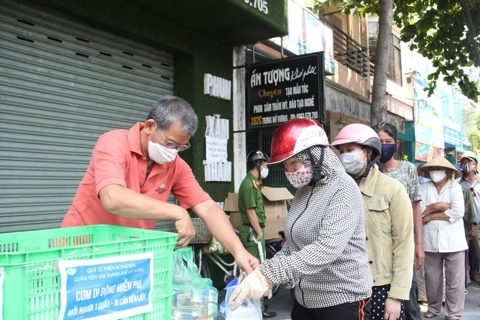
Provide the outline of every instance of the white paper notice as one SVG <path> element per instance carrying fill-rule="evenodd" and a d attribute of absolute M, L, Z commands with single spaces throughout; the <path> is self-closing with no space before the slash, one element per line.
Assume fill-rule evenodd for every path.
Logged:
<path fill-rule="evenodd" d="M 206 136 L 206 162 L 217 162 L 226 161 L 227 159 L 227 146 L 228 140 L 226 139 L 212 137 Z"/>

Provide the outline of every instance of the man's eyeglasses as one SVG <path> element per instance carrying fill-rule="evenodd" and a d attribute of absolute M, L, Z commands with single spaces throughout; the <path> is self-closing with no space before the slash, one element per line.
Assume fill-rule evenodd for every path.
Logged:
<path fill-rule="evenodd" d="M 175 149 L 178 151 L 183 151 L 187 149 L 191 146 L 189 142 L 186 143 L 188 144 L 179 144 L 172 141 L 166 139 L 162 131 L 160 130 L 159 130 L 164 140 L 165 144 L 164 146 L 169 149 Z"/>
<path fill-rule="evenodd" d="M 472 197 L 476 197 L 476 195 L 475 191 L 473 187 L 470 187 L 470 190 L 472 194 Z"/>

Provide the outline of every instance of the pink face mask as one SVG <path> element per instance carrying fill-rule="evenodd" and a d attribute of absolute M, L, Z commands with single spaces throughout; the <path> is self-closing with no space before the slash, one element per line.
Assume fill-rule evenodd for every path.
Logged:
<path fill-rule="evenodd" d="M 297 170 L 293 172 L 289 172 L 285 171 L 286 178 L 287 178 L 294 188 L 297 188 L 308 185 L 312 179 L 313 175 L 313 172 L 311 167 L 304 165 Z"/>

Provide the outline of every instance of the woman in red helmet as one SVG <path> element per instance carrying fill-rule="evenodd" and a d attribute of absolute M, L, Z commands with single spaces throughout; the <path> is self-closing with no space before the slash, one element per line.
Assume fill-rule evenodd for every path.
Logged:
<path fill-rule="evenodd" d="M 377 163 L 381 154 L 381 146 L 379 137 L 373 129 L 363 124 L 351 124 L 341 130 L 331 145 L 336 146 L 340 153 L 339 158 L 345 170 L 358 184 L 362 194 L 365 217 L 365 225 L 369 262 L 374 281 L 372 292 L 371 319 L 388 320 L 405 319 L 402 300 L 408 300 L 413 273 L 412 267 L 414 258 L 413 217 L 411 202 L 402 184 L 396 180 L 380 172 Z"/>
<path fill-rule="evenodd" d="M 257 300 L 274 284 L 295 282 L 295 300 L 291 315 L 292 320 L 320 319 L 325 320 L 348 320 L 369 319 L 369 301 L 371 294 L 372 279 L 369 269 L 365 241 L 364 218 L 361 202 L 361 196 L 355 183 L 344 171 L 339 160 L 329 146 L 327 137 L 321 126 L 315 119 L 297 118 L 282 124 L 274 134 L 269 165 L 283 162 L 287 179 L 297 190 L 286 219 L 285 227 L 286 245 L 271 259 L 267 260 L 257 269 L 242 281 L 230 300 L 230 308 L 235 309 L 241 304 L 246 296 Z"/>

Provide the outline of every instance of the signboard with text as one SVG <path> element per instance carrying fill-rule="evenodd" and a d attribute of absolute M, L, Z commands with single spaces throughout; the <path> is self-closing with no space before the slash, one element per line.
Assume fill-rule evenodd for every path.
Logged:
<path fill-rule="evenodd" d="M 323 52 L 252 65 L 247 67 L 246 85 L 247 95 L 247 129 L 252 130 L 278 125 L 291 119 L 301 117 L 314 118 L 325 124 L 324 81 Z"/>
<path fill-rule="evenodd" d="M 85 260 L 59 260 L 59 268 L 61 279 L 61 310 L 58 319 L 115 319 L 124 318 L 152 311 L 153 267 L 153 252 L 144 253 L 114 257 Z"/>

